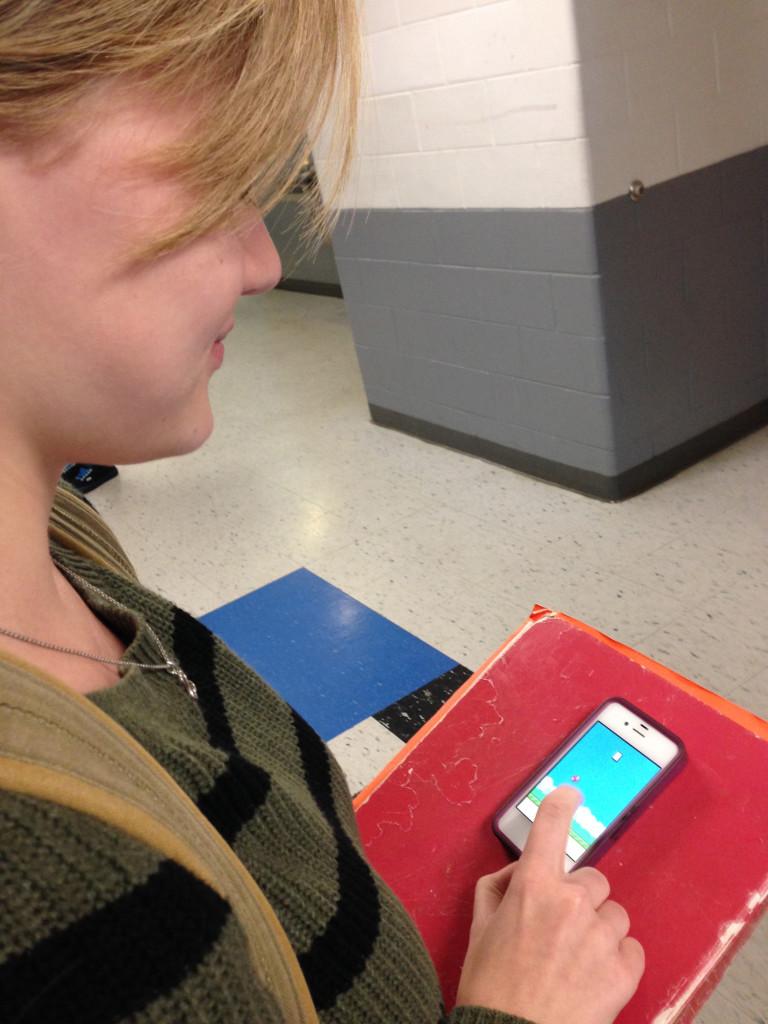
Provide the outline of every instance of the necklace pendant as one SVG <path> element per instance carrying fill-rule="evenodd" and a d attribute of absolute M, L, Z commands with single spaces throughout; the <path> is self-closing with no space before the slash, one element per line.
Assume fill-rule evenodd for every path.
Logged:
<path fill-rule="evenodd" d="M 187 675 L 181 667 L 170 661 L 167 664 L 167 671 L 178 678 L 186 690 L 189 696 L 194 700 L 198 700 L 198 692 L 195 684 Z"/>

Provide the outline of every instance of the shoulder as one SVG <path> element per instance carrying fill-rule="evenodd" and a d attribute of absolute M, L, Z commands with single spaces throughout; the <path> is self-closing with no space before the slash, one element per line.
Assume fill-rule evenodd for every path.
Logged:
<path fill-rule="evenodd" d="M 3 934 L 0 943 L 0 1001 L 10 1018 L 33 1022 L 83 1020 L 84 1007 L 89 1007 L 89 1019 L 145 1020 L 141 1013 L 164 1003 L 169 1019 L 186 1019 L 184 1007 L 200 986 L 217 987 L 209 971 L 218 963 L 219 977 L 246 1001 L 252 998 L 245 990 L 253 981 L 245 941 L 227 902 L 188 871 L 116 829 L 76 811 L 30 797 L 0 791 L 0 833 L 3 838 L 3 855 L 0 859 L 0 903 L 4 910 Z"/>

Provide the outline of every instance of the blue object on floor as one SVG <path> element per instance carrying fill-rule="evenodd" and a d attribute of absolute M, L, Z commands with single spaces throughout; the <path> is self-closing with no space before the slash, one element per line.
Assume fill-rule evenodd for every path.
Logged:
<path fill-rule="evenodd" d="M 335 736 L 455 667 L 456 662 L 304 568 L 298 570 L 207 614 L 199 619 L 262 677 L 327 740 Z"/>
<path fill-rule="evenodd" d="M 61 474 L 62 478 L 73 486 L 82 494 L 88 493 L 118 475 L 118 467 L 112 466 L 77 464 L 67 464 Z"/>

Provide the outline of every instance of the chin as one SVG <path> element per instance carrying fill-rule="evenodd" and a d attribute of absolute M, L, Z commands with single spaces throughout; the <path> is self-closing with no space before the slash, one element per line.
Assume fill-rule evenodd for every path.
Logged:
<path fill-rule="evenodd" d="M 136 465 L 191 454 L 200 449 L 210 438 L 214 429 L 214 417 L 209 405 L 205 414 L 197 416 L 195 420 L 182 423 L 172 434 L 167 423 L 155 426 L 151 438 L 138 436 L 138 431 L 131 439 L 133 443 L 122 447 L 118 445 L 110 446 L 109 452 L 98 452 L 98 449 L 91 449 L 90 459 L 80 458 L 74 460 L 86 464 L 111 465 Z"/>
<path fill-rule="evenodd" d="M 196 423 L 194 429 L 184 436 L 178 438 L 177 443 L 171 448 L 167 448 L 161 453 L 151 456 L 152 459 L 179 457 L 191 454 L 203 447 L 213 434 L 214 422 L 211 414 L 207 423 Z"/>
<path fill-rule="evenodd" d="M 190 454 L 198 450 L 209 440 L 213 433 L 215 424 L 213 414 L 210 405 L 207 405 L 205 416 L 201 416 L 198 421 L 194 424 L 194 428 L 188 438 L 182 446 L 178 453 L 179 455 Z"/>

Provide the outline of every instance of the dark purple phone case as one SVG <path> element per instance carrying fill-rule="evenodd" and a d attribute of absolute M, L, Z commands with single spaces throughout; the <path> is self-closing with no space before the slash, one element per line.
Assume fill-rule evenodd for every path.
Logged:
<path fill-rule="evenodd" d="M 564 739 L 562 743 L 546 757 L 511 798 L 505 801 L 493 818 L 493 831 L 507 849 L 518 858 L 523 852 L 501 832 L 498 826 L 499 820 L 510 806 L 517 803 L 528 794 L 546 766 L 559 759 L 560 754 L 569 746 L 575 734 L 582 731 L 599 717 L 606 706 L 612 703 L 618 703 L 630 710 L 678 745 L 679 751 L 674 760 L 642 789 L 616 820 L 574 865 L 579 867 L 591 864 L 623 833 L 641 807 L 660 792 L 681 770 L 687 759 L 687 752 L 681 739 L 667 728 L 621 697 L 615 697 L 607 700 Z"/>

